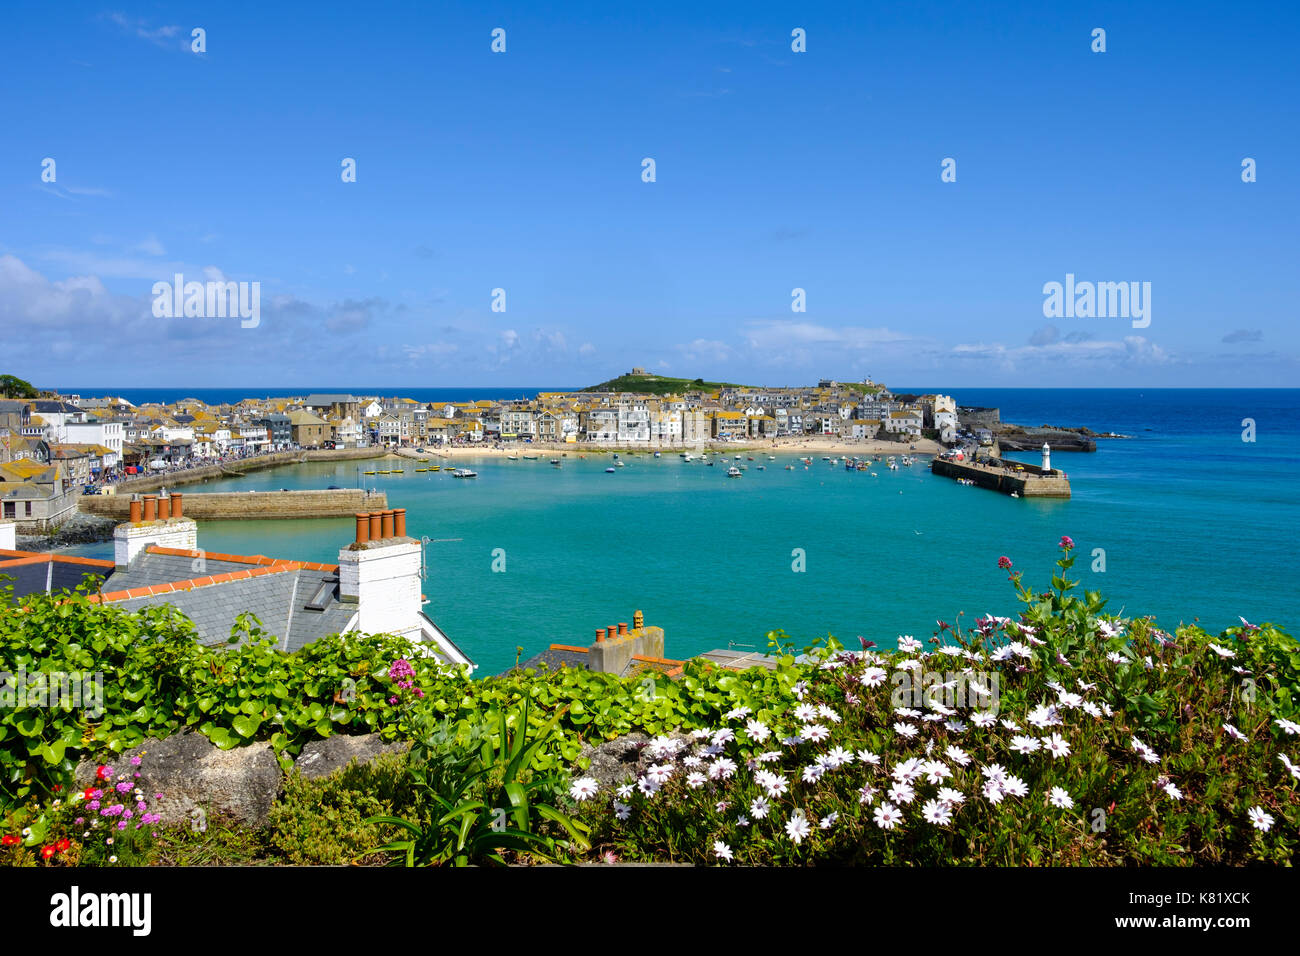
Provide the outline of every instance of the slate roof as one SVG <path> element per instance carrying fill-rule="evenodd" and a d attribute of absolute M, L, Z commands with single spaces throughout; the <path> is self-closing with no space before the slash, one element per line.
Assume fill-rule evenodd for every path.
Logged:
<path fill-rule="evenodd" d="M 590 670 L 588 653 L 554 648 L 548 649 L 509 670 L 558 670 L 565 666 L 570 667 Z"/>
<path fill-rule="evenodd" d="M 294 651 L 320 638 L 346 629 L 357 612 L 356 606 L 339 602 L 337 572 L 264 559 L 262 565 L 207 556 L 197 568 L 195 556 L 165 552 L 161 549 L 148 549 L 137 556 L 128 569 L 115 571 L 104 584 L 103 591 L 109 593 L 246 572 L 253 569 L 264 573 L 147 596 L 143 595 L 113 602 L 132 611 L 159 604 L 172 604 L 194 622 L 202 644 L 227 643 L 237 614 L 247 612 L 257 616 L 264 630 L 278 637 L 281 650 Z"/>
<path fill-rule="evenodd" d="M 62 589 L 72 590 L 81 585 L 86 574 L 92 574 L 100 583 L 113 569 L 104 562 L 29 552 L 5 551 L 0 553 L 0 589 L 12 587 L 14 599 L 34 593 L 47 593 Z"/>

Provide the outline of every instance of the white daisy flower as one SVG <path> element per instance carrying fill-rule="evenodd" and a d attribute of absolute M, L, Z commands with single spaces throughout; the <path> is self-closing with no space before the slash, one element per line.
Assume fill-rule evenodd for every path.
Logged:
<path fill-rule="evenodd" d="M 1058 733 L 1054 733 L 1050 737 L 1045 739 L 1044 744 L 1045 749 L 1056 759 L 1069 756 L 1071 752 L 1070 744 Z"/>
<path fill-rule="evenodd" d="M 823 704 L 818 706 L 818 714 L 823 718 L 831 721 L 837 723 L 842 721 L 842 717 L 835 711 L 827 705 Z"/>
<path fill-rule="evenodd" d="M 952 776 L 952 771 L 939 761 L 930 760 L 923 765 L 923 772 L 929 784 L 940 784 L 943 780 Z"/>
<path fill-rule="evenodd" d="M 829 738 L 831 732 L 825 726 L 818 724 L 806 724 L 801 728 L 800 735 L 806 739 L 815 742 L 820 742 Z"/>
<path fill-rule="evenodd" d="M 801 704 L 795 708 L 794 713 L 795 718 L 802 723 L 810 723 L 815 721 L 817 717 L 817 709 L 810 704 Z"/>
<path fill-rule="evenodd" d="M 720 758 L 709 766 L 708 771 L 708 776 L 712 779 L 717 780 L 730 778 L 735 772 L 737 768 L 737 764 L 732 760 L 727 758 Z"/>
<path fill-rule="evenodd" d="M 706 785 L 707 779 L 703 773 L 696 771 L 687 775 L 686 780 L 687 786 L 692 789 L 697 789 Z"/>
<path fill-rule="evenodd" d="M 1229 736 L 1237 740 L 1247 741 L 1250 739 L 1234 726 L 1225 722 L 1221 727 L 1227 734 Z"/>
<path fill-rule="evenodd" d="M 902 813 L 889 803 L 883 803 L 875 808 L 873 814 L 874 821 L 879 828 L 888 830 L 896 828 L 903 818 Z"/>
<path fill-rule="evenodd" d="M 730 862 L 734 859 L 732 851 L 728 845 L 720 840 L 719 840 L 714 842 L 713 847 L 714 854 L 725 861 Z"/>
<path fill-rule="evenodd" d="M 1069 793 L 1064 789 L 1060 787 L 1053 787 L 1050 794 L 1049 799 L 1050 803 L 1058 808 L 1069 809 L 1073 808 L 1074 802 Z"/>
<path fill-rule="evenodd" d="M 1232 650 L 1211 642 L 1208 647 L 1221 658 L 1235 658 L 1236 654 Z"/>
<path fill-rule="evenodd" d="M 877 766 L 880 764 L 880 757 L 873 752 L 864 749 L 857 751 L 856 755 L 858 760 L 868 765 Z"/>
<path fill-rule="evenodd" d="M 733 720 L 749 717 L 753 710 L 747 706 L 742 706 L 729 711 L 724 715 L 724 719 Z"/>
<path fill-rule="evenodd" d="M 1288 735 L 1294 736 L 1300 733 L 1300 724 L 1288 719 L 1275 719 L 1274 724 L 1284 731 Z"/>
<path fill-rule="evenodd" d="M 949 745 L 944 752 L 947 758 L 960 766 L 965 767 L 970 763 L 970 758 L 965 751 L 955 745 Z"/>
<path fill-rule="evenodd" d="M 900 781 L 894 783 L 887 792 L 887 795 L 893 802 L 901 804 L 909 804 L 915 797 L 915 792 L 911 784 Z"/>
<path fill-rule="evenodd" d="M 943 803 L 954 806 L 961 804 L 965 800 L 965 796 L 961 791 L 948 787 L 940 787 L 936 798 Z"/>
<path fill-rule="evenodd" d="M 756 797 L 751 803 L 749 807 L 750 813 L 755 819 L 764 819 L 769 811 L 770 805 L 767 800 L 762 797 Z"/>
<path fill-rule="evenodd" d="M 898 650 L 904 653 L 910 653 L 921 650 L 923 646 L 922 642 L 909 635 L 899 636 L 897 643 Z"/>
<path fill-rule="evenodd" d="M 877 789 L 868 785 L 865 785 L 858 790 L 861 805 L 870 804 L 874 799 L 877 793 Z"/>
<path fill-rule="evenodd" d="M 589 777 L 583 777 L 572 782 L 569 792 L 569 795 L 576 801 L 582 802 L 597 794 L 599 787 L 597 781 L 593 778 Z"/>
<path fill-rule="evenodd" d="M 832 812 L 820 820 L 819 827 L 822 829 L 831 829 L 838 820 L 839 815 L 838 812 Z"/>
<path fill-rule="evenodd" d="M 1253 827 L 1262 832 L 1267 832 L 1275 822 L 1275 818 L 1261 807 L 1257 806 L 1249 809 L 1248 816 Z"/>
<path fill-rule="evenodd" d="M 1011 742 L 1011 746 L 1013 750 L 1022 754 L 1030 754 L 1038 750 L 1040 746 L 1040 739 L 1030 736 L 1014 736 Z"/>
<path fill-rule="evenodd" d="M 747 734 L 751 740 L 757 743 L 761 743 L 767 740 L 771 735 L 771 731 L 762 721 L 752 720 L 747 721 L 746 728 Z"/>
<path fill-rule="evenodd" d="M 1008 775 L 1001 787 L 1004 793 L 1019 797 L 1024 797 L 1028 792 L 1028 787 L 1022 779 L 1013 775 Z"/>
<path fill-rule="evenodd" d="M 617 819 L 621 821 L 627 820 L 630 816 L 631 808 L 629 805 L 618 801 L 613 802 L 613 808 Z"/>
<path fill-rule="evenodd" d="M 787 822 L 784 828 L 787 835 L 792 842 L 797 845 L 811 832 L 811 826 L 801 810 L 796 810 Z"/>
<path fill-rule="evenodd" d="M 894 731 L 905 738 L 910 738 L 915 737 L 918 732 L 917 728 L 913 725 L 899 722 L 894 722 L 893 727 Z"/>
<path fill-rule="evenodd" d="M 949 805 L 938 800 L 930 800 L 922 806 L 922 815 L 927 822 L 937 825 L 946 825 L 951 822 L 952 814 Z"/>
<path fill-rule="evenodd" d="M 866 669 L 861 676 L 860 680 L 862 684 L 869 688 L 874 688 L 879 686 L 885 682 L 887 678 L 887 673 L 883 668 L 873 666 Z"/>

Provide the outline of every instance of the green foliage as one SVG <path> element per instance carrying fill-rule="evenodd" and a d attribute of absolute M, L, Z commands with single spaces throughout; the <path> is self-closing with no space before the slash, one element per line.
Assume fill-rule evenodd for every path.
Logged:
<path fill-rule="evenodd" d="M 479 748 L 458 749 L 460 740 L 447 724 L 440 726 L 414 747 L 408 773 L 416 793 L 428 800 L 431 811 L 427 819 L 416 821 L 384 815 L 368 821 L 402 827 L 406 836 L 381 847 L 379 851 L 393 854 L 393 864 L 408 866 L 506 864 L 505 851 L 552 861 L 571 848 L 590 849 L 585 837 L 587 828 L 552 805 L 562 786 L 562 778 L 557 772 L 537 773 L 530 769 L 560 715 L 556 715 L 537 735 L 529 735 L 528 706 L 526 699 L 518 713 L 499 713 L 495 734 L 479 729 L 470 732 L 470 742 L 481 741 Z"/>
<path fill-rule="evenodd" d="M 11 399 L 34 399 L 39 397 L 39 391 L 30 383 L 10 374 L 0 375 L 0 398 Z"/>
<path fill-rule="evenodd" d="M 406 782 L 406 757 L 397 755 L 385 755 L 368 764 L 354 764 L 322 779 L 308 780 L 295 773 L 288 776 L 282 796 L 272 808 L 268 823 L 271 845 L 286 862 L 295 865 L 339 865 L 365 860 L 372 847 L 395 836 L 394 828 L 371 822 L 368 818 L 412 810 L 411 791 Z"/>
<path fill-rule="evenodd" d="M 132 614 L 117 606 L 94 603 L 81 593 L 28 596 L 20 608 L 0 605 L 0 671 L 97 675 L 103 692 L 103 713 L 73 706 L 0 708 L 0 809 L 51 793 L 55 784 L 70 785 L 76 760 L 92 755 L 120 753 L 149 737 L 162 738 L 188 728 L 202 733 L 223 750 L 260 740 L 268 740 L 286 768 L 306 743 L 335 734 L 379 733 L 385 740 L 414 739 L 430 721 L 445 720 L 462 735 L 528 700 L 525 720 L 544 740 L 532 758 L 538 770 L 556 770 L 577 760 L 584 741 L 608 739 L 636 730 L 654 734 L 677 727 L 705 725 L 730 708 L 759 701 L 770 711 L 790 706 L 791 670 L 737 674 L 692 662 L 680 682 L 660 677 L 653 684 L 575 669 L 540 674 L 530 670 L 476 681 L 429 658 L 415 658 L 413 681 L 423 698 L 397 690 L 387 672 L 392 662 L 411 653 L 409 642 L 390 636 L 330 636 L 289 655 L 280 651 L 251 614 L 240 619 L 228 647 L 206 647 L 196 643 L 191 622 L 169 607 L 154 607 Z"/>
<path fill-rule="evenodd" d="M 1233 865 L 1293 862 L 1300 850 L 1300 799 L 1291 755 L 1296 755 L 1295 713 L 1300 646 L 1277 627 L 1244 624 L 1216 638 L 1193 626 L 1168 635 L 1144 617 L 1126 621 L 1103 617 L 1100 594 L 1078 594 L 1068 574 L 1073 543 L 1064 538 L 1051 591 L 1033 593 L 1011 574 L 1025 609 L 1018 622 L 990 617 L 963 631 L 942 622 L 931 641 L 942 654 L 896 651 L 863 657 L 822 650 L 822 664 L 805 666 L 799 689 L 826 731 L 777 748 L 783 729 L 758 715 L 731 715 L 726 757 L 734 761 L 734 773 L 688 783 L 684 764 L 659 788 L 631 790 L 620 818 L 611 802 L 593 801 L 582 814 L 593 827 L 594 841 L 625 859 L 717 863 L 727 857 L 752 865 L 862 864 L 907 865 Z M 947 675 L 968 668 L 979 675 L 996 674 L 996 720 L 924 705 L 942 718 L 927 722 L 913 700 L 897 700 L 885 674 L 902 674 L 906 665 Z M 988 795 L 984 788 L 994 767 L 1013 777 L 1024 792 Z M 912 793 L 890 794 L 900 767 L 917 760 Z M 875 812 L 888 800 L 901 815 L 893 828 L 879 825 Z M 776 749 L 776 761 L 751 766 L 743 759 L 762 747 Z M 765 789 L 763 772 L 785 778 L 780 794 Z M 797 841 L 786 828 L 797 816 L 809 822 Z M 1251 826 L 1252 811 L 1273 818 L 1267 831 Z M 941 804 L 947 804 L 950 820 L 924 818 Z M 747 724 L 754 716 L 769 725 L 770 739 Z M 760 816 L 752 806 L 760 796 L 770 804 Z M 808 771 L 837 754 L 828 770 Z M 961 796 L 944 798 L 940 785 Z"/>

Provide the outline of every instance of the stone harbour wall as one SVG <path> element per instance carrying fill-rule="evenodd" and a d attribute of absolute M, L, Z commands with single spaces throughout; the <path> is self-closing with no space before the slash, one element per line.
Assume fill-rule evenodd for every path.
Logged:
<path fill-rule="evenodd" d="M 385 492 L 369 492 L 359 489 L 183 493 L 184 516 L 198 520 L 254 520 L 351 517 L 356 513 L 387 509 L 387 500 Z M 125 521 L 129 518 L 130 494 L 107 496 L 83 496 L 79 504 L 83 513 Z"/>

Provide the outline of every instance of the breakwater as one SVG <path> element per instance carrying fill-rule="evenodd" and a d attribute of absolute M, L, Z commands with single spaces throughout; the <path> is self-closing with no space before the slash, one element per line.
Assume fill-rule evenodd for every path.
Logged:
<path fill-rule="evenodd" d="M 382 448 L 353 448 L 286 451 L 226 462 L 215 463 L 157 475 L 147 475 L 126 479 L 113 486 L 115 494 L 151 493 L 161 489 L 210 480 L 237 477 L 245 473 L 309 461 L 361 460 L 386 457 L 390 452 Z"/>
<path fill-rule="evenodd" d="M 385 492 L 370 492 L 359 489 L 331 489 L 322 490 L 187 493 L 183 495 L 185 516 L 200 520 L 260 520 L 350 517 L 359 512 L 387 509 L 387 498 Z M 129 517 L 130 493 L 107 496 L 84 496 L 78 504 L 83 513 L 125 521 Z"/>
<path fill-rule="evenodd" d="M 993 459 L 982 460 L 980 464 L 936 458 L 931 463 L 932 474 L 971 481 L 978 486 L 1021 497 L 1042 497 L 1071 498 L 1071 488 L 1065 473 L 1056 469 L 1045 472 L 1037 465 Z"/>

